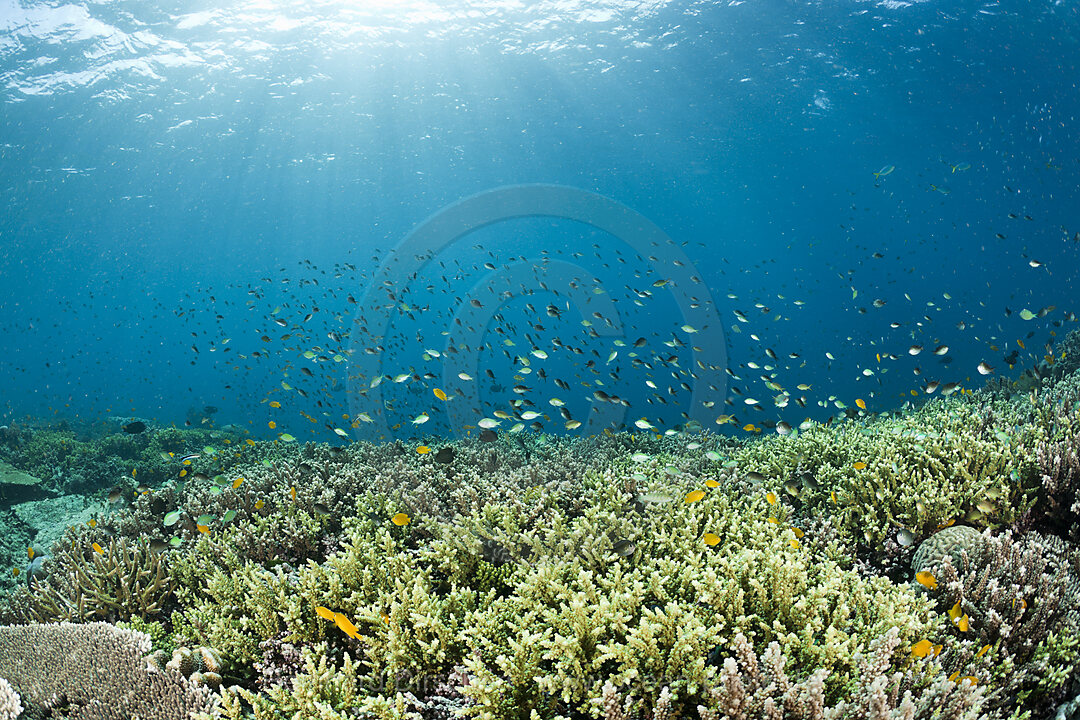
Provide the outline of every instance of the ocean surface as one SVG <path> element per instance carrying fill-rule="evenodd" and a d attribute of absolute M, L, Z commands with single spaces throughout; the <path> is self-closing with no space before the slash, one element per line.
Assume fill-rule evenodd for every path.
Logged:
<path fill-rule="evenodd" d="M 0 0 L 0 458 L 3 481 L 5 511 L 32 500 L 78 498 L 39 528 L 5 514 L 10 537 L 0 543 L 8 587 L 20 586 L 66 525 L 95 523 L 169 481 L 177 494 L 151 514 L 184 509 L 184 482 L 230 489 L 235 461 L 316 463 L 361 441 L 393 442 L 445 466 L 474 444 L 519 448 L 529 464 L 540 442 L 632 436 L 709 450 L 731 471 L 741 444 L 765 440 L 795 442 L 816 428 L 910 416 L 928 403 L 964 401 L 991 385 L 1023 393 L 1053 367 L 1080 311 L 1080 8 L 1072 2 L 542 0 L 454 2 L 363 0 L 198 2 Z M 202 506 L 185 514 L 173 549 L 207 535 Z M 306 497 L 315 517 L 340 517 L 338 490 Z M 930 536 L 947 514 L 904 526 L 908 546 Z M 1017 527 L 970 511 L 966 519 L 981 531 Z M 296 502 L 296 479 L 281 475 L 265 485 Z M 785 479 L 752 466 L 754 482 Z M 80 452 L 95 470 L 75 470 Z M 238 447 L 255 454 L 225 461 Z"/>

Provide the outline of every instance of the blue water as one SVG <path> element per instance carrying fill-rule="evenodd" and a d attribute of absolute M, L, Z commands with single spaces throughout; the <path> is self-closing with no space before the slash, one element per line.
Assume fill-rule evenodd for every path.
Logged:
<path fill-rule="evenodd" d="M 211 404 L 215 424 L 237 423 L 261 437 L 335 440 L 334 426 L 355 435 L 454 433 L 501 408 L 518 417 L 533 404 L 546 431 L 569 431 L 549 400 L 559 398 L 586 433 L 644 418 L 661 430 L 695 420 L 715 430 L 828 417 L 861 398 L 872 413 L 922 401 L 928 381 L 981 387 L 980 361 L 1013 378 L 1073 325 L 1080 265 L 1080 146 L 1078 142 L 1080 11 L 1069 3 L 485 2 L 3 3 L 0 7 L 0 324 L 0 423 L 41 416 L 86 420 L 135 415 L 161 424 L 199 422 Z M 650 258 L 601 228 L 556 216 L 510 218 L 462 235 L 425 263 L 391 254 L 421 225 L 474 195 L 530 183 L 556 185 L 594 194 L 646 219 L 672 240 Z M 395 307 L 386 327 L 361 329 L 365 297 Z M 675 292 L 694 297 L 707 327 L 691 326 Z M 706 385 L 721 399 L 709 408 L 692 397 Z M 467 357 L 473 381 L 459 380 L 453 359 Z M 678 274 L 701 282 L 653 286 Z M 767 379 L 791 396 L 780 408 Z M 596 400 L 596 389 L 627 402 Z"/>

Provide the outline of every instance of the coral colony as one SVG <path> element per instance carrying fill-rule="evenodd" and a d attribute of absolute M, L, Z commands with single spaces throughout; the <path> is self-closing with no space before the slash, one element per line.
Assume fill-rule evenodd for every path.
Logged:
<path fill-rule="evenodd" d="M 458 442 L 325 444 L 251 440 L 238 431 L 123 425 L 95 434 L 61 426 L 8 427 L 2 436 L 6 580 L 0 639 L 0 717 L 264 719 L 421 718 L 537 719 L 1043 718 L 1076 716 L 1080 632 L 1080 337 L 1075 332 L 1059 344 L 1055 360 L 1013 381 L 996 379 L 981 390 L 930 399 L 917 409 L 874 415 L 865 412 L 787 432 L 739 439 L 709 434 L 615 433 L 571 440 L 532 433 L 474 436 Z"/>

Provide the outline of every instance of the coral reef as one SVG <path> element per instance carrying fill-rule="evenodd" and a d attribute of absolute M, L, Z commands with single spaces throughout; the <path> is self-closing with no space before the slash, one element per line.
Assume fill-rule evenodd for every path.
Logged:
<path fill-rule="evenodd" d="M 178 674 L 153 672 L 143 657 L 150 649 L 150 638 L 144 634 L 97 622 L 86 624 L 70 624 L 11 626 L 0 626 L 0 676 L 8 678 L 20 695 L 24 704 L 45 709 L 64 717 L 87 720 L 130 720 L 137 717 L 147 720 L 175 720 L 194 712 L 212 710 L 216 703 L 207 689 L 196 687 Z"/>
<path fill-rule="evenodd" d="M 131 627 L 145 672 L 205 699 L 214 686 L 218 705 L 199 707 L 202 719 L 477 718 L 488 720 L 751 718 L 1037 720 L 1068 712 L 1080 691 L 1080 505 L 1079 377 L 1055 366 L 1028 389 L 1003 381 L 984 392 L 930 399 L 911 412 L 849 418 L 751 442 L 711 435 L 615 434 L 569 440 L 526 433 L 452 442 L 427 438 L 428 453 L 402 442 L 342 446 L 248 441 L 233 431 L 159 429 L 129 437 L 33 427 L 0 443 L 10 462 L 24 468 L 58 461 L 73 476 L 79 460 L 104 460 L 114 492 L 85 489 L 88 508 L 102 508 L 41 552 L 33 581 L 10 592 L 0 617 L 17 622 L 107 619 Z M 22 534 L 8 553 L 26 552 Z"/>
<path fill-rule="evenodd" d="M 19 695 L 11 685 L 4 678 L 0 677 L 0 720 L 15 720 L 22 714 L 23 708 Z"/>
<path fill-rule="evenodd" d="M 27 593 L 19 593 L 27 599 L 26 608 L 15 616 L 21 621 L 53 622 L 64 620 L 119 620 L 144 619 L 161 614 L 173 591 L 174 578 L 169 569 L 169 556 L 152 549 L 146 540 L 128 541 L 124 536 L 110 541 L 102 537 L 105 546 L 90 540 L 92 533 L 77 529 L 69 533 L 70 545 L 64 539 L 57 547 L 49 561 L 49 575 L 42 580 L 35 580 Z"/>

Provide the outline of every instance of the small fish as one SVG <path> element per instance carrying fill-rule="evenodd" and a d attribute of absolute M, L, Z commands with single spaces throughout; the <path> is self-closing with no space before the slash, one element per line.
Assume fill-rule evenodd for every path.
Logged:
<path fill-rule="evenodd" d="M 278 401 L 271 401 L 268 405 L 272 408 L 281 408 L 281 403 Z"/>
<path fill-rule="evenodd" d="M 200 457 L 200 454 L 196 453 L 192 453 L 180 457 L 179 460 L 181 464 L 186 465 L 190 465 L 192 462 Z"/>
<path fill-rule="evenodd" d="M 323 618 L 323 619 L 332 621 L 335 620 L 337 613 L 323 606 L 316 606 L 316 611 L 319 617 Z"/>
<path fill-rule="evenodd" d="M 894 172 L 896 168 L 894 165 L 886 165 L 878 171 L 873 173 L 875 179 L 879 179 L 882 177 L 888 176 Z"/>
<path fill-rule="evenodd" d="M 397 526 L 401 527 L 406 525 L 410 522 L 411 518 L 407 514 L 403 512 L 399 512 L 391 518 L 391 522 Z"/>
<path fill-rule="evenodd" d="M 684 499 L 686 503 L 691 503 L 699 501 L 705 497 L 705 491 L 699 489 L 699 490 L 692 491 L 686 495 Z"/>
<path fill-rule="evenodd" d="M 442 401 L 448 401 L 448 395 L 440 388 L 434 388 L 433 393 L 436 397 L 438 399 Z"/>
<path fill-rule="evenodd" d="M 853 463 L 853 468 L 856 470 L 862 470 L 866 468 L 867 467 L 867 463 L 861 461 Z"/>
<path fill-rule="evenodd" d="M 163 525 L 167 527 L 171 526 L 175 524 L 180 520 L 181 514 L 180 510 L 175 510 L 166 514 L 163 519 Z"/>
<path fill-rule="evenodd" d="M 670 502 L 675 499 L 672 496 L 661 493 L 642 493 L 637 496 L 637 501 L 643 503 L 650 504 L 664 504 Z"/>
<path fill-rule="evenodd" d="M 980 374 L 984 375 L 988 375 L 994 372 L 994 368 L 984 361 L 978 364 L 977 369 Z"/>
<path fill-rule="evenodd" d="M 922 658 L 926 657 L 933 649 L 933 645 L 928 639 L 923 639 L 912 646 L 912 653 L 915 657 Z"/>
<path fill-rule="evenodd" d="M 231 484 L 232 489 L 236 489 L 240 487 L 240 486 L 244 481 L 244 477 L 237 477 Z"/>
<path fill-rule="evenodd" d="M 433 450 L 429 446 L 421 445 L 416 448 L 417 453 L 422 455 L 430 453 Z"/>
<path fill-rule="evenodd" d="M 928 571 L 921 571 L 916 573 L 915 578 L 918 583 L 930 590 L 934 590 L 938 588 L 938 583 L 934 575 Z"/>
<path fill-rule="evenodd" d="M 770 505 L 776 505 L 778 502 L 778 498 L 774 492 L 768 491 L 765 496 L 767 501 Z"/>
<path fill-rule="evenodd" d="M 863 410 L 866 410 L 866 404 L 864 400 L 860 398 L 855 400 L 855 403 L 857 407 Z"/>
<path fill-rule="evenodd" d="M 147 427 L 145 423 L 140 421 L 133 421 L 123 426 L 123 432 L 130 434 L 139 434 L 145 431 Z"/>
<path fill-rule="evenodd" d="M 636 545 L 631 541 L 623 539 L 614 543 L 612 550 L 621 557 L 630 557 L 636 550 Z"/>
<path fill-rule="evenodd" d="M 293 442 L 297 439 L 293 435 L 286 433 L 282 433 L 279 437 L 280 441 L 281 440 L 288 443 Z"/>
<path fill-rule="evenodd" d="M 705 533 L 703 537 L 705 544 L 711 547 L 716 545 L 720 543 L 721 539 L 719 536 L 713 533 Z"/>
<path fill-rule="evenodd" d="M 346 616 L 341 613 L 335 613 L 334 620 L 337 627 L 347 634 L 350 637 L 354 639 L 359 639 L 358 629 L 356 627 Z"/>
<path fill-rule="evenodd" d="M 95 542 L 91 544 L 94 551 L 101 555 L 104 555 L 105 553 L 102 547 L 96 542 Z"/>
<path fill-rule="evenodd" d="M 264 500 L 260 498 L 254 503 L 254 509 L 259 510 L 263 508 L 265 504 Z"/>
<path fill-rule="evenodd" d="M 328 506 L 322 503 L 315 502 L 312 507 L 316 515 L 325 517 L 330 515 L 330 510 Z"/>
<path fill-rule="evenodd" d="M 154 553 L 158 553 L 162 552 L 170 546 L 168 542 L 160 538 L 152 538 L 149 543 L 149 549 Z"/>
<path fill-rule="evenodd" d="M 435 461 L 441 464 L 448 464 L 452 462 L 455 454 L 453 449 L 450 447 L 443 447 L 437 451 L 434 457 Z"/>

